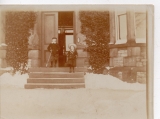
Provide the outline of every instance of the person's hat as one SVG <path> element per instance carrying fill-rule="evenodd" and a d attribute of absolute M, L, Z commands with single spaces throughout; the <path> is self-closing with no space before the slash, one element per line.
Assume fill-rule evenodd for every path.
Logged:
<path fill-rule="evenodd" d="M 72 43 L 68 45 L 69 49 L 71 46 L 74 46 L 74 48 L 77 48 L 76 44 L 74 44 Z"/>

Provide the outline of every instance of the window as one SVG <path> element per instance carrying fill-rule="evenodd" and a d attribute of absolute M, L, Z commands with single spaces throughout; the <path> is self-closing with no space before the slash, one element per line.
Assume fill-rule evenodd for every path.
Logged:
<path fill-rule="evenodd" d="M 136 43 L 146 43 L 146 14 L 144 13 L 135 13 L 135 27 L 136 39 Z"/>
<path fill-rule="evenodd" d="M 127 25 L 126 18 L 126 14 L 121 14 L 123 15 L 118 15 L 119 29 L 119 40 L 127 39 Z"/>
<path fill-rule="evenodd" d="M 74 40 L 73 35 L 65 35 L 65 40 L 66 38 L 65 42 L 66 40 L 65 45 L 66 45 L 65 48 L 66 46 L 66 51 L 69 51 L 68 45 L 71 43 L 74 43 Z"/>
<path fill-rule="evenodd" d="M 129 21 L 131 22 L 127 28 L 127 16 L 126 9 L 120 9 L 116 11 L 115 16 L 115 20 L 116 36 L 116 43 L 114 44 L 125 44 L 127 41 L 127 29 L 130 25 L 130 24 L 134 24 L 135 25 L 134 30 L 134 32 L 132 28 L 132 30 L 129 32 L 133 32 L 135 33 L 135 36 L 136 43 L 146 43 L 146 13 L 144 9 L 139 10 L 135 9 L 135 10 L 130 12 L 131 16 L 133 16 L 132 20 Z M 128 30 L 131 29 L 130 27 Z M 133 33 L 131 34 L 133 35 Z M 134 36 L 131 36 L 133 37 L 134 37 Z"/>
<path fill-rule="evenodd" d="M 117 12 L 116 15 L 116 44 L 123 44 L 127 42 L 127 21 L 126 12 L 124 12 L 120 11 L 122 12 Z"/>

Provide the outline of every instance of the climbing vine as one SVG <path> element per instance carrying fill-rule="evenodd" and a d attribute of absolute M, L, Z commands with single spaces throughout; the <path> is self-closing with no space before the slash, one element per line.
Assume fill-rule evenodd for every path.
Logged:
<path fill-rule="evenodd" d="M 6 11 L 5 22 L 5 38 L 7 46 L 6 59 L 8 65 L 14 68 L 13 73 L 17 72 L 15 71 L 19 71 L 22 73 L 20 74 L 26 73 L 27 69 L 26 69 L 28 58 L 28 38 L 30 35 L 29 30 L 34 28 L 34 26 L 36 19 L 36 14 L 35 12 L 25 11 L 18 11 L 12 12 L 14 11 L 8 11 L 7 13 Z"/>
<path fill-rule="evenodd" d="M 104 68 L 107 63 L 108 65 L 109 59 L 109 47 L 108 45 L 110 36 L 109 35 L 109 12 L 107 11 L 80 11 L 79 16 L 79 18 L 81 22 L 81 33 L 86 36 L 86 39 L 85 39 L 87 46 L 86 50 L 88 51 L 90 55 L 89 60 L 89 64 L 91 65 L 93 73 L 97 73 Z"/>

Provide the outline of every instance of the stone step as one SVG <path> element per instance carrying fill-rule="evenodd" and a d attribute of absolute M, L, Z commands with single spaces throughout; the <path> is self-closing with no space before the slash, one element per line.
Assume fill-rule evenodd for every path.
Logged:
<path fill-rule="evenodd" d="M 29 77 L 32 78 L 80 78 L 84 77 L 84 72 L 69 73 L 67 72 L 32 72 L 34 73 L 29 73 Z"/>
<path fill-rule="evenodd" d="M 84 78 L 29 78 L 28 80 L 27 78 L 27 83 L 64 83 L 62 84 L 67 83 L 84 83 Z"/>
<path fill-rule="evenodd" d="M 85 84 L 83 83 L 64 83 L 66 84 L 59 83 L 61 84 L 57 83 L 53 84 L 54 83 L 27 83 L 29 84 L 25 84 L 24 88 L 25 86 L 25 89 L 33 89 L 38 88 L 53 89 L 70 89 L 81 88 L 85 88 Z"/>
<path fill-rule="evenodd" d="M 31 67 L 33 68 L 29 68 L 29 72 L 69 72 L 69 67 Z M 86 72 L 87 70 L 87 68 L 81 67 L 75 67 L 75 72 Z"/>
<path fill-rule="evenodd" d="M 75 68 L 75 73 L 69 73 L 69 67 L 58 67 L 54 68 L 44 67 L 33 67 L 29 69 L 29 78 L 27 79 L 27 83 L 24 87 L 27 89 L 42 88 L 55 89 L 53 88 L 62 89 L 80 88 L 85 88 L 84 74 L 87 70 L 86 68 L 82 67 Z"/>

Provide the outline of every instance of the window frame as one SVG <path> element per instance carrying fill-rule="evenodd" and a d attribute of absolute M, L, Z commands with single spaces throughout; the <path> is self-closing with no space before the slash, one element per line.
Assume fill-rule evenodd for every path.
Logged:
<path fill-rule="evenodd" d="M 125 39 L 120 39 L 120 22 L 119 18 L 121 15 L 125 15 L 126 17 L 126 36 L 127 34 L 127 14 L 126 10 L 124 11 L 119 11 L 121 12 L 117 11 L 115 13 L 115 22 L 116 36 L 116 40 L 115 44 L 125 44 L 127 41 L 127 35 Z"/>
<path fill-rule="evenodd" d="M 136 43 L 146 43 L 146 37 L 145 35 L 145 38 L 138 38 L 136 34 L 137 33 L 136 22 L 136 14 L 145 14 L 145 18 L 147 17 L 146 14 L 146 12 L 139 12 L 137 11 L 133 14 L 135 14 L 135 19 L 134 17 L 135 21 L 134 20 L 135 24 L 135 39 Z M 147 21 L 146 20 L 148 19 L 145 19 L 145 23 L 146 21 L 145 25 L 146 23 L 145 30 L 146 32 L 147 25 Z M 146 35 L 148 34 L 144 34 Z"/>

